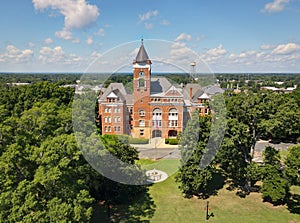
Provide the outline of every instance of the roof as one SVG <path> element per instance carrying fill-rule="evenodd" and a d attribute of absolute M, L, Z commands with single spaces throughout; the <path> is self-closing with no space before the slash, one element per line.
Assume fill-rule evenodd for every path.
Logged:
<path fill-rule="evenodd" d="M 201 95 L 200 90 L 201 92 L 201 86 L 199 84 L 195 84 L 189 83 L 184 87 L 183 91 L 184 99 L 186 100 L 190 100 L 190 89 L 192 89 L 192 98 L 194 99 L 196 97 Z"/>
<path fill-rule="evenodd" d="M 103 94 L 100 98 L 100 100 L 106 100 L 106 99 L 109 95 L 112 92 L 114 92 L 119 98 L 121 94 L 123 99 L 124 97 L 124 96 L 128 94 L 128 93 L 123 84 L 121 83 L 111 83 L 108 87 L 103 93 Z M 119 91 L 116 91 L 117 90 Z"/>
<path fill-rule="evenodd" d="M 213 86 L 209 85 L 211 86 L 207 86 L 203 88 L 204 92 L 209 95 L 213 95 L 217 94 L 225 92 L 224 91 L 223 89 L 217 86 Z"/>
<path fill-rule="evenodd" d="M 136 57 L 136 59 L 135 59 L 137 63 L 144 63 L 148 61 L 149 60 L 150 60 L 148 55 L 144 47 L 143 42 Z"/>
<path fill-rule="evenodd" d="M 126 94 L 128 95 L 124 95 L 125 101 L 126 99 L 126 104 L 129 105 L 133 105 L 134 103 L 134 98 L 133 94 Z"/>
<path fill-rule="evenodd" d="M 172 85 L 167 79 L 163 77 L 158 77 L 160 78 L 151 78 L 151 82 L 150 93 L 151 95 L 156 94 L 164 93 L 168 91 L 171 87 Z"/>

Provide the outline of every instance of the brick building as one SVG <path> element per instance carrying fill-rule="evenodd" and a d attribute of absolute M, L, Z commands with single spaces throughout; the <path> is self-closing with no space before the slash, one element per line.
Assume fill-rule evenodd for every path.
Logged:
<path fill-rule="evenodd" d="M 111 83 L 107 88 L 102 90 L 98 101 L 99 105 L 99 112 L 100 126 L 103 134 L 128 134 L 135 138 L 152 138 L 156 137 L 169 138 L 176 137 L 178 133 L 183 131 L 187 122 L 190 118 L 192 112 L 197 110 L 203 115 L 210 113 L 207 105 L 212 95 L 223 92 L 223 90 L 216 86 L 211 86 L 203 88 L 198 84 L 188 84 L 182 88 L 171 84 L 169 80 L 164 77 L 151 77 L 151 62 L 142 41 L 138 54 L 133 62 L 133 94 L 129 93 L 122 83 Z"/>

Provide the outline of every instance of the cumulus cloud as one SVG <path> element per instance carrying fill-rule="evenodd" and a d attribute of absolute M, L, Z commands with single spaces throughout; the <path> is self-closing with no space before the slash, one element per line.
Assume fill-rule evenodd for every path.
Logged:
<path fill-rule="evenodd" d="M 181 33 L 175 40 L 176 41 L 180 41 L 184 40 L 189 41 L 191 40 L 191 35 L 185 33 Z"/>
<path fill-rule="evenodd" d="M 88 37 L 86 41 L 87 44 L 89 45 L 93 44 L 93 38 L 92 37 Z"/>
<path fill-rule="evenodd" d="M 149 11 L 143 14 L 140 14 L 139 17 L 139 22 L 143 22 L 148 20 L 152 18 L 152 17 L 156 17 L 159 13 L 158 10 L 152 10 L 154 11 Z"/>
<path fill-rule="evenodd" d="M 32 0 L 35 9 L 42 11 L 49 8 L 56 10 L 64 16 L 64 28 L 60 31 L 56 33 L 57 38 L 61 38 L 74 41 L 74 38 L 70 38 L 70 34 L 65 32 L 69 32 L 74 28 L 78 29 L 83 28 L 88 26 L 92 23 L 95 22 L 100 14 L 97 6 L 88 4 L 85 0 Z"/>
<path fill-rule="evenodd" d="M 57 46 L 53 48 L 47 47 L 42 47 L 39 52 L 39 59 L 42 63 L 47 64 L 76 64 L 82 61 L 82 58 L 79 57 L 73 54 L 68 54 L 64 52 L 62 47 L 61 46 Z"/>
<path fill-rule="evenodd" d="M 265 44 L 267 45 L 261 45 L 260 48 L 262 50 L 271 50 L 277 47 L 275 45 L 271 45 Z"/>
<path fill-rule="evenodd" d="M 276 47 L 272 52 L 272 54 L 290 54 L 295 52 L 300 51 L 300 46 L 294 43 L 289 43 L 285 44 L 281 44 Z"/>
<path fill-rule="evenodd" d="M 183 60 L 189 60 L 189 58 L 191 55 L 191 51 L 186 45 L 186 43 L 181 43 L 175 42 L 171 47 L 170 54 L 172 61 L 173 62 L 175 63 L 179 61 L 183 62 Z"/>
<path fill-rule="evenodd" d="M 265 8 L 261 10 L 262 12 L 273 13 L 279 12 L 284 10 L 286 6 L 290 1 L 291 0 L 274 0 L 274 2 L 267 3 L 264 7 Z"/>
<path fill-rule="evenodd" d="M 34 54 L 32 50 L 28 49 L 22 50 L 19 49 L 13 45 L 8 45 L 6 48 L 6 52 L 5 52 L 2 54 L 0 54 L 1 62 L 11 62 L 16 63 L 23 62 L 27 62 L 31 60 Z"/>
<path fill-rule="evenodd" d="M 221 43 L 218 47 L 208 50 L 206 53 L 207 56 L 216 57 L 222 56 L 223 55 L 227 53 L 227 50 L 223 48 L 222 44 Z"/>
<path fill-rule="evenodd" d="M 64 28 L 63 30 L 55 32 L 55 36 L 58 38 L 59 38 L 72 41 L 74 43 L 80 43 L 80 40 L 78 38 L 74 38 L 72 32 Z"/>
<path fill-rule="evenodd" d="M 44 40 L 44 43 L 47 44 L 52 44 L 53 42 L 54 41 L 50 38 L 48 38 Z"/>

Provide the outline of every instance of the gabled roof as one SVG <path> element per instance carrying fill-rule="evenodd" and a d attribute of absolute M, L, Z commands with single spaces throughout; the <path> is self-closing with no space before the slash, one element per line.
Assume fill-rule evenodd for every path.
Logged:
<path fill-rule="evenodd" d="M 198 98 L 201 99 L 210 99 L 210 97 L 205 93 L 204 93 Z"/>
<path fill-rule="evenodd" d="M 111 91 L 107 97 L 108 98 L 118 98 L 118 97 L 113 90 L 112 93 Z"/>
<path fill-rule="evenodd" d="M 164 96 L 173 97 L 183 97 L 183 95 L 175 86 L 171 86 L 168 91 L 164 94 Z"/>
<path fill-rule="evenodd" d="M 136 57 L 135 61 L 138 63 L 145 63 L 149 60 L 150 60 L 148 55 L 144 47 L 143 42 Z"/>
<path fill-rule="evenodd" d="M 105 101 L 108 96 L 113 94 L 112 93 L 112 92 L 122 100 L 124 99 L 124 96 L 128 94 L 127 90 L 126 89 L 122 83 L 111 83 L 108 87 L 103 93 L 103 94 L 100 98 L 100 100 L 104 100 Z"/>
<path fill-rule="evenodd" d="M 155 94 L 159 94 L 162 93 L 167 92 L 167 91 L 172 85 L 167 79 L 163 77 L 158 77 L 160 78 L 151 78 L 151 82 L 150 93 L 151 95 Z"/>

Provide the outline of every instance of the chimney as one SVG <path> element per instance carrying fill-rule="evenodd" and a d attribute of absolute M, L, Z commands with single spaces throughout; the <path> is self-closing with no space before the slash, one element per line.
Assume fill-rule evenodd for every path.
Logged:
<path fill-rule="evenodd" d="M 190 99 L 192 102 L 193 91 L 192 87 L 190 87 Z"/>

